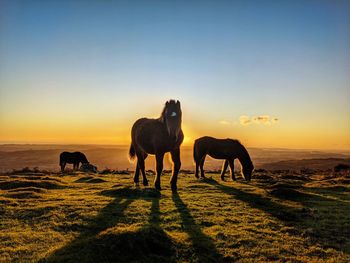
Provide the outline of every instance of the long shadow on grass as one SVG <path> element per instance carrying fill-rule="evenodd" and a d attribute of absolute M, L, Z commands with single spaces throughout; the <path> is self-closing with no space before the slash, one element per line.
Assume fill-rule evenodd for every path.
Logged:
<path fill-rule="evenodd" d="M 90 221 L 88 225 L 82 230 L 79 236 L 65 246 L 57 250 L 47 258 L 42 259 L 41 262 L 90 262 L 96 255 L 96 248 L 91 247 L 91 242 L 97 234 L 106 229 L 113 226 L 122 220 L 124 217 L 123 213 L 127 208 L 133 201 L 132 199 L 128 199 L 124 200 L 121 198 L 116 198 L 105 207 L 101 209 L 98 215 Z M 103 262 L 103 255 L 101 255 L 101 259 Z M 90 254 L 94 253 L 94 255 Z M 92 258 L 88 258 L 92 256 Z"/>
<path fill-rule="evenodd" d="M 297 200 L 304 205 L 304 208 L 293 208 L 276 202 L 267 197 L 264 197 L 258 194 L 243 191 L 239 189 L 224 185 L 213 179 L 206 179 L 205 182 L 215 187 L 223 192 L 232 196 L 237 199 L 247 203 L 252 207 L 253 207 L 268 213 L 274 217 L 282 221 L 287 225 L 292 227 L 297 230 L 297 234 L 309 238 L 309 242 L 313 243 L 317 243 L 321 245 L 325 248 L 331 248 L 348 253 L 350 252 L 350 248 L 348 245 L 350 241 L 350 233 L 349 231 L 350 227 L 349 218 L 350 207 L 341 202 L 315 195 L 303 194 L 301 199 Z M 341 210 L 340 219 L 327 211 L 327 213 L 317 214 L 310 205 L 313 202 L 319 203 L 321 208 L 325 200 L 328 204 L 328 207 L 336 207 Z"/>
<path fill-rule="evenodd" d="M 160 218 L 159 203 L 159 193 L 150 189 L 144 189 L 121 188 L 102 191 L 102 195 L 110 196 L 116 198 L 101 210 L 97 216 L 89 220 L 88 226 L 80 234 L 77 238 L 62 248 L 56 251 L 47 258 L 41 260 L 41 262 L 136 262 L 162 262 L 166 261 L 171 262 L 175 261 L 175 252 L 173 243 L 166 233 L 159 227 Z M 123 213 L 135 199 L 143 199 L 152 202 L 150 219 L 142 226 L 136 226 L 129 222 L 130 220 Z M 118 224 L 123 224 L 123 227 L 118 227 Z"/>
<path fill-rule="evenodd" d="M 200 227 L 196 224 L 194 219 L 186 205 L 182 200 L 178 193 L 174 192 L 172 196 L 173 201 L 180 215 L 183 227 L 189 236 L 191 241 L 193 245 L 194 252 L 198 259 L 198 262 L 226 262 L 222 256 L 216 249 L 212 239 L 203 233 Z"/>
<path fill-rule="evenodd" d="M 159 227 L 160 225 L 160 209 L 159 198 L 153 198 L 152 200 L 151 211 L 149 219 L 149 225 L 154 225 Z"/>

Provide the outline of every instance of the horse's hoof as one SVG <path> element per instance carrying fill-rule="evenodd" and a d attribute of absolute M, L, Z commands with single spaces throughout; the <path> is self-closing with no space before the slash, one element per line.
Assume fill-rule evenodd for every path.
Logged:
<path fill-rule="evenodd" d="M 143 183 L 144 186 L 148 186 L 148 181 L 146 180 L 144 180 Z"/>
<path fill-rule="evenodd" d="M 225 181 L 225 178 L 223 177 L 220 178 L 222 179 L 220 180 Z"/>
<path fill-rule="evenodd" d="M 160 185 L 156 184 L 154 185 L 156 186 L 154 186 L 156 190 L 161 191 L 161 189 Z"/>
<path fill-rule="evenodd" d="M 139 182 L 134 182 L 134 186 L 137 187 L 139 187 Z"/>
<path fill-rule="evenodd" d="M 197 175 L 194 176 L 198 179 L 199 179 L 199 176 Z"/>

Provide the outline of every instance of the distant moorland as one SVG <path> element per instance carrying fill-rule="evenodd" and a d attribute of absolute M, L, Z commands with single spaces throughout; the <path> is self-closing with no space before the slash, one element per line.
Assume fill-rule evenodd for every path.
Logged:
<path fill-rule="evenodd" d="M 122 170 L 134 170 L 134 164 L 128 160 L 128 152 L 129 146 L 103 145 L 62 145 L 16 144 L 5 144 L 0 146 L 0 172 L 10 171 L 27 167 L 32 168 L 37 167 L 45 170 L 56 171 L 59 169 L 58 160 L 59 154 L 63 151 L 81 151 L 85 153 L 90 162 L 94 164 L 101 170 L 106 168 Z M 271 169 L 277 170 L 282 169 L 299 170 L 305 168 L 324 170 L 332 169 L 337 164 L 342 163 L 350 165 L 350 151 L 344 152 L 307 150 L 273 149 L 263 148 L 248 148 L 249 153 L 256 168 Z M 181 151 L 182 161 L 182 169 L 193 170 L 194 166 L 192 156 L 192 146 L 183 146 Z M 205 168 L 209 170 L 216 170 L 221 168 L 222 161 L 209 158 L 206 159 Z M 146 169 L 154 169 L 154 160 L 151 155 L 146 161 Z M 165 169 L 171 169 L 171 163 L 167 157 L 165 159 Z M 240 167 L 236 163 L 236 170 Z"/>

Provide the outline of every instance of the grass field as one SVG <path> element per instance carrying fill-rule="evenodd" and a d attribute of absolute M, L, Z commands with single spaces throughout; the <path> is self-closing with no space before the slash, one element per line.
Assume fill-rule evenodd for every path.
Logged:
<path fill-rule="evenodd" d="M 0 262 L 188 262 L 228 262 L 277 261 L 300 262 L 310 261 L 319 262 L 350 262 L 350 175 L 314 174 L 305 175 L 298 173 L 261 171 L 256 173 L 251 182 L 246 184 L 240 177 L 236 183 L 229 180 L 222 182 L 219 174 L 207 174 L 208 179 L 196 180 L 192 174 L 179 174 L 178 193 L 172 193 L 169 184 L 169 174 L 163 174 L 161 194 L 152 188 L 136 188 L 132 186 L 131 174 L 103 174 L 94 175 L 81 173 L 60 175 L 35 172 L 4 174 L 0 176 Z"/>

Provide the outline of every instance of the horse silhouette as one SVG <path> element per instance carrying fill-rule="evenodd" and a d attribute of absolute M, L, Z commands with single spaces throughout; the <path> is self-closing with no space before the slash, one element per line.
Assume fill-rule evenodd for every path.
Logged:
<path fill-rule="evenodd" d="M 73 164 L 73 170 L 77 170 L 79 168 L 79 164 L 81 163 L 84 164 L 88 164 L 89 162 L 84 154 L 80 152 L 62 152 L 60 155 L 59 162 L 60 168 L 61 166 L 61 171 L 63 172 L 67 163 L 69 164 Z"/>
<path fill-rule="evenodd" d="M 236 180 L 234 173 L 234 159 L 238 158 L 242 166 L 244 178 L 248 181 L 252 180 L 251 179 L 252 172 L 254 168 L 250 157 L 246 149 L 238 140 L 230 139 L 219 139 L 207 136 L 196 139 L 194 144 L 193 155 L 195 161 L 196 167 L 195 176 L 199 179 L 199 171 L 200 169 L 202 179 L 205 177 L 203 168 L 206 155 L 208 155 L 215 159 L 225 159 L 223 166 L 221 174 L 221 179 L 224 180 L 224 176 L 227 169 L 228 165 L 230 166 L 231 176 L 232 180 Z"/>
<path fill-rule="evenodd" d="M 156 163 L 156 175 L 154 185 L 156 189 L 161 190 L 160 182 L 160 178 L 163 168 L 163 160 L 165 152 L 170 152 L 173 163 L 173 170 L 170 182 L 172 190 L 176 192 L 177 186 L 177 177 L 181 165 L 180 156 L 180 145 L 182 144 L 184 137 L 181 127 L 182 117 L 182 113 L 179 101 L 170 100 L 165 103 L 164 108 L 160 117 L 156 119 L 142 118 L 137 120 L 134 124 L 131 131 L 131 139 L 132 139 L 129 152 L 130 159 L 137 157 L 137 163 L 134 176 L 134 181 L 135 185 L 139 185 L 139 175 L 141 170 L 143 178 L 143 185 L 147 187 L 148 183 L 145 172 L 145 160 L 149 154 L 155 155 Z"/>

